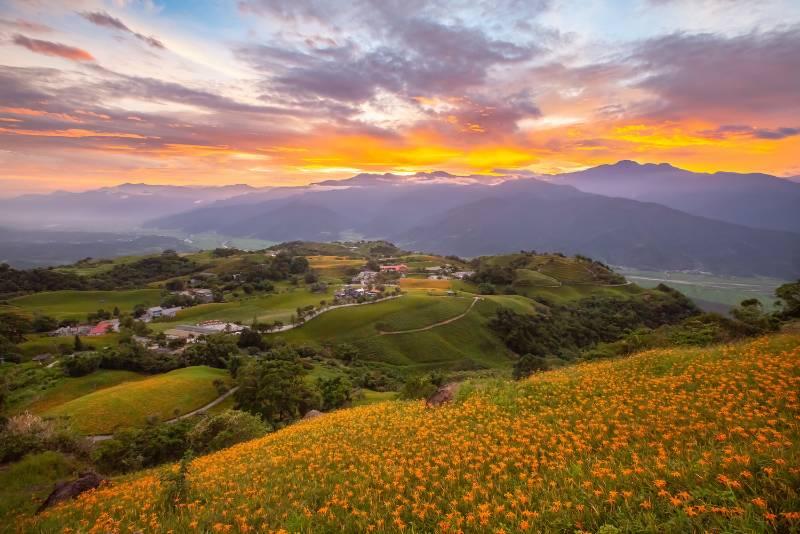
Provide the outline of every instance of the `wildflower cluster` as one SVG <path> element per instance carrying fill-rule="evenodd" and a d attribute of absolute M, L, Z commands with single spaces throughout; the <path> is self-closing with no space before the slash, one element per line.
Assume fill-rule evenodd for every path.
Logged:
<path fill-rule="evenodd" d="M 482 532 L 595 531 L 608 524 L 623 531 L 680 532 L 705 531 L 798 531 L 800 522 L 800 336 L 782 335 L 707 350 L 655 350 L 622 360 L 585 364 L 541 374 L 521 383 L 477 383 L 455 404 L 429 410 L 420 402 L 395 402 L 338 411 L 193 461 L 187 475 L 193 498 L 169 508 L 159 507 L 162 479 L 154 472 L 98 490 L 34 518 L 19 518 L 19 531 L 68 532 Z"/>

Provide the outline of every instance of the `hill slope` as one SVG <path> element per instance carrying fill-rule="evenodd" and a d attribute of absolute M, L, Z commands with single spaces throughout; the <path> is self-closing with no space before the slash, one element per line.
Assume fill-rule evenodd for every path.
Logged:
<path fill-rule="evenodd" d="M 148 472 L 19 522 L 19 529 L 46 532 L 68 528 L 82 530 L 262 531 L 283 529 L 296 532 L 435 531 L 596 531 L 605 524 L 627 531 L 757 531 L 798 529 L 800 518 L 800 428 L 800 336 L 779 335 L 742 344 L 699 350 L 668 349 L 648 352 L 627 359 L 582 365 L 545 373 L 521 383 L 485 383 L 462 387 L 462 401 L 437 409 L 426 409 L 421 402 L 387 403 L 339 411 L 194 461 L 188 471 L 189 504 L 173 507 L 163 501 L 164 484 L 156 472 Z"/>

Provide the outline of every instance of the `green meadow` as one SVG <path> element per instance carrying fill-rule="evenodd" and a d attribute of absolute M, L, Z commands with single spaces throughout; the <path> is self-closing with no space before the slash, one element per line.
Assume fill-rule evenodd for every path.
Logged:
<path fill-rule="evenodd" d="M 100 434 L 113 432 L 117 428 L 144 425 L 150 416 L 155 416 L 162 420 L 170 419 L 197 409 L 209 403 L 220 395 L 212 382 L 216 379 L 230 382 L 229 372 L 223 369 L 216 369 L 204 366 L 195 366 L 181 369 L 139 380 L 131 380 L 86 394 L 44 411 L 43 415 L 68 417 L 77 430 L 87 434 Z"/>
<path fill-rule="evenodd" d="M 124 312 L 131 312 L 137 304 L 143 304 L 147 306 L 157 306 L 161 299 L 161 291 L 157 289 L 135 289 L 133 290 L 101 291 L 75 291 L 71 290 L 42 292 L 15 298 L 9 301 L 11 305 L 33 314 L 37 313 L 51 316 L 60 319 L 75 319 L 85 321 L 87 314 L 102 309 L 110 311 L 117 307 Z"/>

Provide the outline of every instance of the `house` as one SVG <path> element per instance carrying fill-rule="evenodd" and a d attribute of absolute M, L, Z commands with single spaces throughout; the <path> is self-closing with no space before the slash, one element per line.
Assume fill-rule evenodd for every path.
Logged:
<path fill-rule="evenodd" d="M 190 297 L 197 301 L 204 303 L 213 302 L 213 291 L 209 289 L 189 289 L 178 293 L 181 295 Z"/>
<path fill-rule="evenodd" d="M 35 356 L 31 358 L 32 361 L 37 362 L 43 365 L 53 359 L 52 355 L 48 353 L 44 353 Z"/>
<path fill-rule="evenodd" d="M 239 334 L 245 327 L 233 323 L 229 323 L 221 321 L 212 320 L 202 322 L 195 325 L 180 325 L 165 331 L 165 335 L 170 339 L 184 339 L 188 340 L 207 335 L 222 333 L 226 333 Z"/>
<path fill-rule="evenodd" d="M 381 272 L 392 272 L 405 273 L 409 270 L 406 264 L 398 264 L 396 265 L 381 265 L 380 268 Z"/>
<path fill-rule="evenodd" d="M 453 273 L 453 277 L 457 278 L 458 279 L 462 279 L 470 277 L 474 275 L 476 273 L 473 271 L 459 271 L 461 272 L 457 272 Z"/>
<path fill-rule="evenodd" d="M 425 270 L 426 272 L 433 273 L 438 273 L 443 270 L 443 268 L 439 266 L 433 266 L 431 267 L 426 267 Z"/>
<path fill-rule="evenodd" d="M 112 320 L 107 320 L 101 321 L 94 326 L 88 333 L 89 336 L 96 336 L 103 335 L 109 332 L 119 332 L 119 319 L 114 319 Z"/>
<path fill-rule="evenodd" d="M 170 318 L 175 317 L 178 311 L 179 311 L 183 308 L 179 306 L 178 307 L 164 308 L 159 306 L 153 307 L 147 309 L 141 320 L 145 322 L 149 322 L 155 319 L 162 318 Z"/>
<path fill-rule="evenodd" d="M 52 332 L 52 336 L 66 336 L 83 335 L 87 335 L 93 327 L 90 325 L 77 325 L 75 326 L 67 326 L 61 327 Z"/>

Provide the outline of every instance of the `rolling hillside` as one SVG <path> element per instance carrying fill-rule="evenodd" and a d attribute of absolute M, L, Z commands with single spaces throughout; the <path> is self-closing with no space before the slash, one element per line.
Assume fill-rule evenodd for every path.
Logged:
<path fill-rule="evenodd" d="M 149 416 L 155 416 L 162 420 L 166 420 L 202 407 L 212 401 L 220 395 L 213 383 L 216 378 L 225 382 L 229 381 L 229 375 L 226 370 L 207 367 L 189 367 L 139 380 L 128 381 L 80 396 L 44 411 L 44 415 L 68 417 L 76 429 L 87 434 L 101 434 L 113 432 L 117 428 L 143 425 Z"/>
<path fill-rule="evenodd" d="M 296 424 L 269 435 L 193 461 L 186 477 L 187 495 L 175 507 L 163 499 L 168 488 L 159 472 L 145 472 L 35 516 L 18 518 L 19 527 L 30 531 L 109 530 L 356 532 L 405 532 L 642 531 L 677 532 L 700 531 L 795 531 L 800 525 L 800 434 L 796 422 L 800 412 L 800 336 L 786 334 L 762 338 L 739 344 L 701 349 L 662 349 L 623 359 L 575 366 L 539 374 L 521 383 L 479 381 L 462 385 L 457 403 L 430 410 L 421 402 L 391 402 L 339 411 Z"/>

